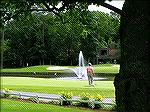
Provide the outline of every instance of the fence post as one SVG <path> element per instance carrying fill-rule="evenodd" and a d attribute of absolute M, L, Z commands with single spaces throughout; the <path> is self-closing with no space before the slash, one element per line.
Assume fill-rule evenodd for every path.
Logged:
<path fill-rule="evenodd" d="M 37 103 L 39 103 L 39 98 L 37 94 L 35 97 Z"/>
<path fill-rule="evenodd" d="M 88 106 L 92 108 L 93 110 L 95 107 L 95 103 L 94 99 L 90 99 L 88 103 Z"/>
<path fill-rule="evenodd" d="M 21 93 L 19 91 L 19 97 L 21 100 Z"/>
<path fill-rule="evenodd" d="M 61 95 L 60 100 L 60 104 L 62 107 L 63 103 L 63 97 Z"/>

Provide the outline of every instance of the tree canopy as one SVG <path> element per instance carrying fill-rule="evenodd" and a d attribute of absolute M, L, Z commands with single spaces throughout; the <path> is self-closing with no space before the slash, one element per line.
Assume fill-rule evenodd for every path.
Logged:
<path fill-rule="evenodd" d="M 65 11 L 70 8 L 73 8 L 72 5 L 73 4 L 83 3 L 88 5 L 92 4 L 101 5 L 110 9 L 114 11 L 119 14 L 123 13 L 122 12 L 121 10 L 104 2 L 105 0 L 87 0 L 50 0 L 52 1 L 46 0 L 18 0 L 20 1 L 12 0 L 1 0 L 1 17 L 2 15 L 1 23 L 4 23 L 6 21 L 12 19 L 10 18 L 15 18 L 22 14 L 24 15 L 28 15 L 30 12 L 35 11 L 45 11 L 52 12 L 58 16 L 59 16 L 62 21 L 63 21 L 63 19 L 59 13 L 60 12 Z M 61 5 L 58 9 L 58 4 L 62 4 Z"/>
<path fill-rule="evenodd" d="M 77 65 L 78 59 L 78 54 L 80 50 L 82 50 L 87 61 L 91 61 L 96 64 L 96 58 L 99 52 L 98 53 L 99 48 L 104 48 L 109 47 L 112 42 L 119 43 L 119 39 L 117 39 L 118 35 L 119 25 L 119 17 L 113 14 L 109 15 L 104 13 L 95 11 L 91 12 L 87 10 L 87 4 L 80 4 L 71 6 L 76 8 L 70 9 L 59 14 L 65 19 L 66 23 L 64 24 L 57 15 L 55 15 L 52 13 L 35 12 L 25 17 L 20 15 L 20 18 L 9 21 L 5 26 L 5 44 L 4 59 L 4 63 L 5 67 L 13 67 L 26 66 L 26 62 L 30 65 L 46 64 L 69 65 Z"/>

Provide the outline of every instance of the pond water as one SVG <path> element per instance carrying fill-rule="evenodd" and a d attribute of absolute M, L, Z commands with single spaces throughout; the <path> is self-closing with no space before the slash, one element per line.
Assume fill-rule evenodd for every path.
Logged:
<path fill-rule="evenodd" d="M 60 80 L 87 80 L 88 79 L 78 78 L 78 77 L 60 77 L 60 78 L 57 78 L 57 79 L 60 79 Z M 96 81 L 96 80 L 98 81 L 98 80 L 107 80 L 108 78 L 104 78 L 104 77 L 93 77 L 94 80 Z M 55 79 L 56 79 L 56 78 Z"/>

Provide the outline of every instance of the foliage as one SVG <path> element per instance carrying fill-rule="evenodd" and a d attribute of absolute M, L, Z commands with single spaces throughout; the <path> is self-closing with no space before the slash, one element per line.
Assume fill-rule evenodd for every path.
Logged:
<path fill-rule="evenodd" d="M 100 12 L 94 12 L 96 11 L 91 12 L 87 10 L 87 4 L 76 3 L 69 6 L 75 8 L 71 10 L 71 8 L 64 12 L 59 13 L 64 18 L 65 24 L 60 20 L 57 16 L 50 12 L 44 13 L 40 13 L 34 12 L 26 17 L 24 16 L 19 16 L 19 19 L 15 19 L 8 21 L 5 27 L 5 34 L 4 67 L 23 67 L 29 65 L 29 66 L 36 65 L 43 65 L 47 64 L 58 65 L 77 65 L 78 60 L 77 59 L 79 51 L 82 50 L 86 61 L 91 61 L 94 65 L 97 55 L 98 57 L 98 49 L 104 47 L 109 47 L 112 42 L 118 43 L 120 39 L 116 39 L 119 25 L 119 21 L 118 20 L 117 15 L 108 15 L 104 13 Z"/>
<path fill-rule="evenodd" d="M 71 94 L 73 93 L 69 92 L 71 93 L 60 92 L 62 93 L 58 93 L 62 96 L 63 99 L 59 100 L 61 101 L 56 101 L 52 99 L 52 100 L 47 103 L 43 100 L 40 100 L 36 97 L 31 97 L 27 99 L 22 99 L 21 97 L 21 99 L 17 96 L 13 96 L 8 98 L 15 99 L 20 99 L 21 101 L 23 100 L 27 101 L 31 101 L 31 102 L 40 104 L 40 103 L 44 104 L 42 103 L 46 104 L 50 104 L 59 105 L 57 104 L 66 105 L 71 105 L 85 107 L 89 107 L 93 109 L 94 108 L 103 108 L 104 110 L 105 105 L 107 108 L 107 109 L 111 110 L 113 108 L 111 107 L 108 105 L 108 107 L 107 105 L 103 104 L 103 102 L 101 100 L 101 95 L 98 94 L 96 97 L 91 96 L 89 93 L 85 93 L 83 92 L 81 97 L 79 97 L 81 98 L 76 100 L 79 101 L 74 104 L 71 100 L 72 100 Z M 7 98 L 5 97 L 0 97 L 3 98 Z M 97 98 L 98 98 L 98 100 L 94 99 Z M 114 108 L 116 107 L 112 107 Z M 60 103 L 61 102 L 63 103 Z"/>
<path fill-rule="evenodd" d="M 103 103 L 102 100 L 103 97 L 99 94 L 95 95 L 94 96 L 88 93 L 84 93 L 84 91 L 80 96 L 80 100 L 82 101 L 78 102 L 77 106 L 78 104 L 78 106 L 89 107 L 93 109 L 94 108 L 102 108 Z"/>
<path fill-rule="evenodd" d="M 80 99 L 83 100 L 95 99 L 97 101 L 101 101 L 103 99 L 102 95 L 99 94 L 95 95 L 94 96 L 89 93 L 87 93 L 83 92 L 80 96 Z"/>
<path fill-rule="evenodd" d="M 94 96 L 92 96 L 88 93 L 83 92 L 80 96 L 80 99 L 83 100 L 88 100 L 92 97 Z"/>
<path fill-rule="evenodd" d="M 98 94 L 93 98 L 97 101 L 101 101 L 103 97 L 99 94 Z"/>
<path fill-rule="evenodd" d="M 65 91 L 58 93 L 60 94 L 62 98 L 67 99 L 71 99 L 73 95 L 72 92 L 63 92 Z"/>
<path fill-rule="evenodd" d="M 80 96 L 80 101 L 81 99 L 80 103 L 79 101 L 77 105 L 80 106 L 85 107 L 89 107 L 89 101 L 92 96 L 88 93 L 83 92 Z M 85 101 L 85 102 L 84 103 L 84 101 Z"/>

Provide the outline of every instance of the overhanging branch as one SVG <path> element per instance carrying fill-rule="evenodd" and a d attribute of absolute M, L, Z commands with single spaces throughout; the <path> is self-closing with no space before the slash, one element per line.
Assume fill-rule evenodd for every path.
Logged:
<path fill-rule="evenodd" d="M 104 2 L 106 0 L 93 0 L 89 1 L 85 0 L 68 0 L 72 2 L 68 2 L 69 4 L 79 2 L 84 3 L 88 3 L 90 6 L 91 3 L 95 4 L 100 5 L 113 11 L 119 14 L 122 14 L 123 11 L 109 4 Z M 63 0 L 63 1 L 64 1 L 65 0 Z"/>
<path fill-rule="evenodd" d="M 24 12 L 31 11 L 45 11 L 52 12 L 60 18 L 62 22 L 64 22 L 63 19 L 63 17 L 58 13 L 61 11 L 62 11 L 71 4 L 74 3 L 75 3 L 79 0 L 70 0 L 72 1 L 68 0 L 64 1 L 66 0 L 62 0 L 63 2 L 62 6 L 59 8 L 58 8 L 54 6 L 53 5 L 51 9 L 50 7 L 46 2 L 45 0 L 42 0 L 42 2 L 45 7 L 45 9 L 37 9 L 39 8 L 35 9 L 21 10 L 15 12 L 15 14 L 11 16 L 8 16 L 7 19 L 8 20 L 14 17 L 19 15 L 20 14 Z M 93 4 L 97 4 L 109 9 L 119 14 L 122 14 L 123 11 L 109 4 L 102 2 L 98 2 L 98 1 Z M 6 12 L 5 14 L 7 15 Z"/>
<path fill-rule="evenodd" d="M 58 13 L 59 12 L 63 10 L 64 10 L 66 6 L 70 5 L 65 3 L 64 4 L 62 7 L 58 8 L 57 9 L 54 5 L 51 9 L 45 1 L 43 1 L 43 5 L 46 7 L 49 12 L 52 12 L 59 17 L 63 24 L 64 22 L 63 17 Z M 55 11 L 59 11 L 57 12 Z"/>
<path fill-rule="evenodd" d="M 102 3 L 101 1 L 100 5 L 113 11 L 121 15 L 123 11 L 109 4 L 105 3 Z"/>

